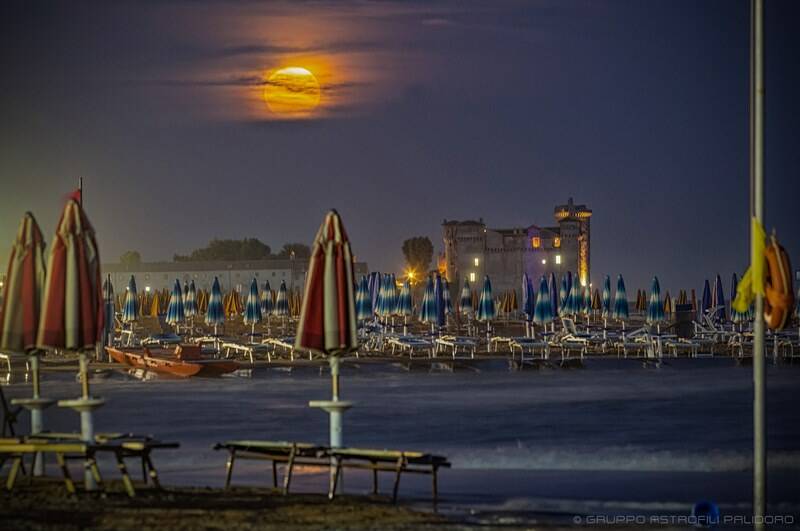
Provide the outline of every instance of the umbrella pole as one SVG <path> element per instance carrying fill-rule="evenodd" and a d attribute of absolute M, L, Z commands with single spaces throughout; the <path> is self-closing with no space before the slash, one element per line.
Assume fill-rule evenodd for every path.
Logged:
<path fill-rule="evenodd" d="M 31 363 L 32 380 L 33 388 L 33 398 L 35 402 L 40 399 L 40 383 L 39 360 L 38 351 L 34 350 L 30 359 Z M 43 432 L 43 416 L 42 407 L 34 407 L 31 408 L 31 434 L 34 435 Z M 44 476 L 44 454 L 40 453 L 35 455 L 33 469 L 33 476 Z"/>
<path fill-rule="evenodd" d="M 408 335 L 407 318 L 406 314 L 405 316 L 404 314 L 403 331 L 403 336 Z"/>
<path fill-rule="evenodd" d="M 90 444 L 94 443 L 93 413 L 91 408 L 80 409 L 81 429 L 81 434 L 82 440 Z M 79 354 L 80 375 L 82 390 L 82 401 L 88 401 L 90 397 L 89 390 L 88 360 L 85 353 L 82 349 Z M 86 490 L 96 490 L 97 486 L 96 482 L 88 466 L 84 469 L 84 481 Z"/>

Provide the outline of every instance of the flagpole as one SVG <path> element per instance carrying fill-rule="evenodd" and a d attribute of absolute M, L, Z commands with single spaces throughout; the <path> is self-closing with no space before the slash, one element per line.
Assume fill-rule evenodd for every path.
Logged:
<path fill-rule="evenodd" d="M 763 223 L 764 206 L 763 195 L 763 122 L 764 100 L 763 57 L 763 0 L 752 0 L 751 35 L 750 137 L 751 149 L 750 163 L 752 207 L 751 215 L 760 227 Z M 756 293 L 755 300 L 753 359 L 754 402 L 753 417 L 754 443 L 753 512 L 755 529 L 763 529 L 766 512 L 766 483 L 767 479 L 766 446 L 766 383 L 764 349 L 764 303 L 762 294 Z M 755 261 L 764 259 L 760 256 L 756 256 L 756 239 L 761 237 L 756 231 L 755 224 L 751 222 L 751 271 L 757 271 Z"/>

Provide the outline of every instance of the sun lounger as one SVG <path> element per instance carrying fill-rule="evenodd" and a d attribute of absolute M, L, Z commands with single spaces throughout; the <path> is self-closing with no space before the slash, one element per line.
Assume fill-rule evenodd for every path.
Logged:
<path fill-rule="evenodd" d="M 535 352 L 537 348 L 541 349 L 542 360 L 549 358 L 549 344 L 548 342 L 528 337 L 511 337 L 510 340 L 509 345 L 513 358 L 514 351 L 519 348 L 520 356 L 520 361 L 524 363 L 524 355 L 527 350 L 534 358 L 535 356 Z"/>
<path fill-rule="evenodd" d="M 272 350 L 272 355 L 275 355 L 278 348 L 282 349 L 289 354 L 291 361 L 294 361 L 295 347 L 295 338 L 291 336 L 285 336 L 287 337 L 271 338 L 267 338 L 262 341 L 262 344 L 271 346 Z M 309 360 L 312 359 L 310 352 L 309 354 Z"/>
<path fill-rule="evenodd" d="M 242 355 L 244 357 L 249 358 L 251 365 L 254 363 L 254 355 L 260 353 L 265 353 L 269 362 L 271 362 L 271 355 L 275 350 L 264 344 L 255 344 L 232 342 L 223 342 L 220 347 L 226 358 L 231 358 L 231 352 Z"/>
<path fill-rule="evenodd" d="M 413 358 L 414 353 L 419 350 L 427 351 L 429 357 L 433 357 L 434 351 L 434 344 L 430 339 L 414 336 L 400 336 L 396 337 L 391 337 L 386 340 L 387 344 L 392 348 L 391 352 L 393 356 L 398 348 L 402 352 L 407 352 L 410 359 Z"/>
<path fill-rule="evenodd" d="M 400 478 L 403 473 L 411 473 L 432 474 L 434 503 L 438 496 L 437 474 L 439 468 L 451 466 L 445 457 L 417 452 L 369 449 L 341 448 L 333 449 L 308 443 L 265 441 L 250 441 L 244 440 L 219 443 L 214 446 L 215 450 L 226 450 L 230 453 L 226 465 L 226 478 L 225 487 L 229 489 L 234 465 L 237 459 L 254 459 L 270 461 L 272 465 L 273 487 L 278 488 L 278 464 L 285 464 L 282 490 L 284 494 L 289 492 L 293 470 L 297 466 L 334 467 L 329 486 L 329 497 L 334 498 L 342 468 L 346 468 L 371 470 L 373 475 L 373 493 L 378 493 L 377 472 L 384 471 L 395 473 L 393 500 L 397 500 Z"/>
<path fill-rule="evenodd" d="M 475 339 L 463 337 L 451 336 L 443 336 L 434 340 L 436 355 L 442 349 L 451 349 L 452 358 L 455 359 L 459 350 L 465 353 L 469 353 L 471 358 L 474 358 L 478 343 Z"/>
<path fill-rule="evenodd" d="M 148 477 L 156 488 L 161 488 L 156 469 L 149 455 L 155 449 L 172 449 L 180 447 L 178 443 L 162 442 L 150 438 L 130 435 L 98 436 L 93 444 L 79 440 L 80 434 L 47 433 L 23 438 L 12 438 L 0 439 L 0 455 L 7 454 L 12 458 L 12 464 L 6 483 L 6 490 L 12 490 L 14 486 L 25 456 L 50 453 L 55 455 L 64 479 L 66 490 L 71 494 L 77 492 L 66 462 L 72 460 L 82 460 L 91 472 L 99 487 L 104 488 L 96 458 L 97 454 L 105 452 L 110 453 L 115 457 L 127 494 L 135 498 L 136 492 L 125 463 L 126 458 L 134 457 L 141 460 L 144 482 Z"/>

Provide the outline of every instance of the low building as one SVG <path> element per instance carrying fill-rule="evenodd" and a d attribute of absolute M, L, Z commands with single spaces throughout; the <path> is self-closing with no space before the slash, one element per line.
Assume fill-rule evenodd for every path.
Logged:
<path fill-rule="evenodd" d="M 566 204 L 556 206 L 554 210 L 555 225 L 546 227 L 535 225 L 504 229 L 489 228 L 483 220 L 452 221 L 444 220 L 443 225 L 444 263 L 446 277 L 450 283 L 459 286 L 466 280 L 473 284 L 482 282 L 485 275 L 490 276 L 495 293 L 515 289 L 521 297 L 521 279 L 525 272 L 536 283 L 534 287 L 538 290 L 538 279 L 543 275 L 549 276 L 552 272 L 559 278 L 568 272 L 578 275 L 581 282 L 588 283 L 590 276 L 590 219 L 593 212 L 584 205 L 575 205 L 571 197 Z"/>
<path fill-rule="evenodd" d="M 288 289 L 303 289 L 309 259 L 275 259 L 245 261 L 197 261 L 175 262 L 143 262 L 135 264 L 108 263 L 101 266 L 103 276 L 110 274 L 116 292 L 124 290 L 131 276 L 135 277 L 138 290 L 153 290 L 172 289 L 177 278 L 182 284 L 193 280 L 197 288 L 210 289 L 215 277 L 219 280 L 222 291 L 234 290 L 247 291 L 254 277 L 261 287 L 268 280 L 271 288 L 276 290 L 280 285 L 281 281 L 285 281 Z M 354 267 L 355 274 L 359 276 L 367 273 L 367 263 L 357 262 Z"/>

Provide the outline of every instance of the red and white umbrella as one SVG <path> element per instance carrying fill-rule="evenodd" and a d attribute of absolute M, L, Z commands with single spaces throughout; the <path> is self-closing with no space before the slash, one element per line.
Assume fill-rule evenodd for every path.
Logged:
<path fill-rule="evenodd" d="M 27 211 L 21 222 L 11 251 L 3 293 L 3 303 L 0 309 L 0 348 L 17 352 L 27 352 L 33 350 L 36 346 L 42 300 L 45 284 L 44 240 L 38 225 L 33 215 Z"/>
<path fill-rule="evenodd" d="M 104 321 L 104 312 L 99 253 L 93 229 L 82 208 L 74 199 L 69 199 L 64 209 L 50 250 L 47 277 L 37 343 L 38 347 L 81 351 L 92 348 L 101 340 Z"/>
<path fill-rule="evenodd" d="M 296 347 L 320 354 L 335 356 L 356 350 L 358 345 L 354 287 L 353 258 L 349 242 L 340 217 L 336 211 L 332 210 L 327 215 L 316 236 L 312 250 L 296 338 Z"/>

